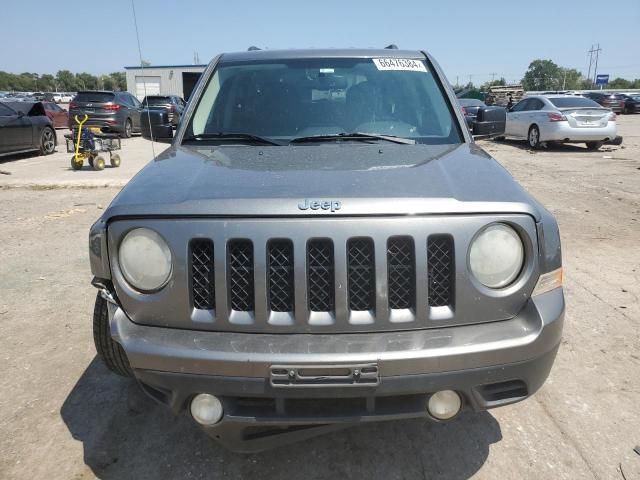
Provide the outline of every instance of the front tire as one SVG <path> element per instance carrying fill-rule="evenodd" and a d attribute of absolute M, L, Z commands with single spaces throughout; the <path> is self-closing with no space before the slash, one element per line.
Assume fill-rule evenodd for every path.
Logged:
<path fill-rule="evenodd" d="M 74 171 L 79 170 L 81 170 L 84 162 L 83 159 L 77 159 L 75 155 L 71 158 L 71 166 Z"/>
<path fill-rule="evenodd" d="M 40 155 L 49 155 L 54 153 L 56 144 L 55 140 L 56 136 L 55 131 L 49 127 L 45 127 L 41 133 L 40 146 L 39 151 Z"/>
<path fill-rule="evenodd" d="M 596 151 L 600 149 L 604 143 L 605 142 L 597 141 L 595 142 L 586 142 L 586 145 L 587 149 L 594 151 Z"/>
<path fill-rule="evenodd" d="M 94 341 L 97 353 L 108 369 L 117 374 L 124 377 L 132 377 L 133 373 L 126 354 L 121 346 L 111 338 L 108 313 L 107 301 L 98 293 L 96 298 L 93 317 L 93 331 Z"/>
<path fill-rule="evenodd" d="M 541 145 L 540 138 L 540 133 L 539 129 L 537 125 L 532 125 L 529 129 L 527 139 L 529 147 L 533 149 L 539 149 Z"/>

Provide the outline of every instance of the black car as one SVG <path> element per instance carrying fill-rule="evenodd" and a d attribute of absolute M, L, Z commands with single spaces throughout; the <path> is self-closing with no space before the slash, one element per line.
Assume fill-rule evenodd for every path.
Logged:
<path fill-rule="evenodd" d="M 482 107 L 487 107 L 483 101 L 476 99 L 460 98 L 458 100 L 462 108 L 463 113 L 467 124 L 471 130 L 473 123 L 476 119 L 478 110 Z"/>
<path fill-rule="evenodd" d="M 625 100 L 621 94 L 613 94 L 609 92 L 585 92 L 582 96 L 589 98 L 602 106 L 611 110 L 616 113 L 622 113 L 625 108 Z"/>
<path fill-rule="evenodd" d="M 625 101 L 624 106 L 624 113 L 628 114 L 633 113 L 640 113 L 640 93 L 633 93 L 631 94 L 621 94 Z"/>
<path fill-rule="evenodd" d="M 37 151 L 42 155 L 48 155 L 54 152 L 57 142 L 55 131 L 50 120 L 46 115 L 43 105 L 39 102 L 4 102 L 0 103 L 0 156 L 33 151 Z"/>
<path fill-rule="evenodd" d="M 163 109 L 167 111 L 169 120 L 173 126 L 177 126 L 186 106 L 186 102 L 180 97 L 172 95 L 155 95 L 151 96 L 147 96 L 144 98 L 142 103 L 144 108 L 148 108 L 152 110 Z"/>
<path fill-rule="evenodd" d="M 128 92 L 98 91 L 80 91 L 69 104 L 69 125 L 71 129 L 75 124 L 75 115 L 82 119 L 84 114 L 89 115 L 85 125 L 103 128 L 103 130 L 118 133 L 122 136 L 129 138 L 135 132 L 140 132 L 140 122 L 142 105 L 138 99 Z"/>

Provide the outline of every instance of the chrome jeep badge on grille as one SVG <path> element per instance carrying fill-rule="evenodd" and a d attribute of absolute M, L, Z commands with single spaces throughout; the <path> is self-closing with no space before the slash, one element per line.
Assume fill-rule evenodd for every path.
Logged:
<path fill-rule="evenodd" d="M 317 200 L 305 199 L 304 202 L 299 203 L 297 207 L 301 210 L 329 210 L 332 212 L 334 212 L 341 209 L 341 202 L 337 200 Z"/>

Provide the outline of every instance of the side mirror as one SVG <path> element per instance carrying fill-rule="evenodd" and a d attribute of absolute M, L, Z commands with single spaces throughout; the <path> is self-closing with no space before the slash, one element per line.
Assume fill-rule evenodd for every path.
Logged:
<path fill-rule="evenodd" d="M 506 115 L 507 110 L 503 107 L 497 106 L 487 106 L 479 108 L 476 118 L 473 124 L 472 131 L 474 137 L 479 137 L 496 136 L 505 135 Z"/>
<path fill-rule="evenodd" d="M 164 143 L 171 143 L 173 139 L 173 128 L 166 111 L 162 110 L 152 110 L 146 109 L 141 112 L 140 122 L 141 124 L 141 131 L 142 137 L 148 140 Z"/>

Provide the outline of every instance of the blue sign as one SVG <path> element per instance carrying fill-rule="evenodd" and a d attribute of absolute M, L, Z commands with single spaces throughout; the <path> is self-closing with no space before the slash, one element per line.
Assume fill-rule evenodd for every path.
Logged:
<path fill-rule="evenodd" d="M 609 74 L 600 74 L 596 76 L 596 85 L 607 85 L 609 80 Z"/>

